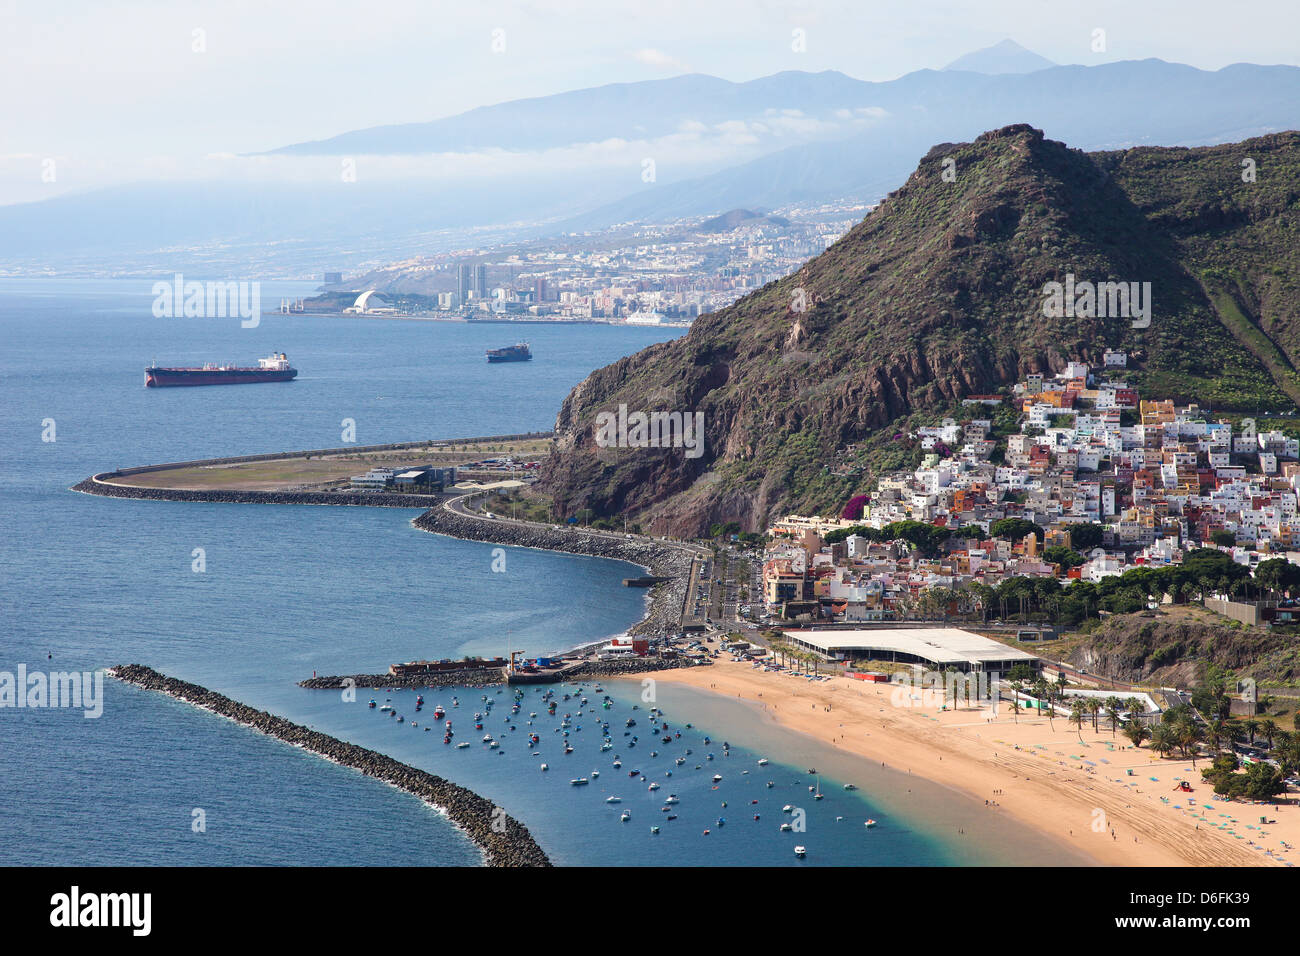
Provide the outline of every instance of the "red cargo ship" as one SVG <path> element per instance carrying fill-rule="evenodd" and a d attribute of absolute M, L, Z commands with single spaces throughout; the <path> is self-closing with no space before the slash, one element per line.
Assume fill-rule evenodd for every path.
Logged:
<path fill-rule="evenodd" d="M 298 371 L 290 366 L 285 353 L 273 353 L 270 357 L 259 359 L 259 367 L 241 367 L 226 365 L 207 364 L 202 367 L 150 367 L 145 370 L 145 387 L 163 387 L 240 384 L 289 381 L 296 377 Z"/>

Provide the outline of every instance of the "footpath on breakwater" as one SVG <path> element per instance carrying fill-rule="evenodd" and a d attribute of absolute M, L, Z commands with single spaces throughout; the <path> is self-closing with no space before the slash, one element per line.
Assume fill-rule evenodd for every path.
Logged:
<path fill-rule="evenodd" d="M 440 777 L 402 763 L 380 753 L 339 740 L 290 721 L 240 703 L 197 685 L 174 679 L 143 665 L 123 665 L 108 670 L 109 675 L 121 681 L 171 696 L 361 772 L 410 793 L 445 813 L 484 853 L 486 865 L 498 867 L 550 866 L 551 862 L 526 827 L 484 797 Z"/>
<path fill-rule="evenodd" d="M 664 634 L 677 631 L 681 625 L 692 560 L 698 550 L 687 545 L 660 541 L 644 536 L 582 530 L 500 518 L 489 519 L 459 509 L 464 498 L 453 498 L 415 518 L 412 524 L 421 530 L 466 540 L 555 551 L 624 561 L 639 565 L 663 580 L 652 589 L 646 616 L 629 631 L 633 634 Z"/>

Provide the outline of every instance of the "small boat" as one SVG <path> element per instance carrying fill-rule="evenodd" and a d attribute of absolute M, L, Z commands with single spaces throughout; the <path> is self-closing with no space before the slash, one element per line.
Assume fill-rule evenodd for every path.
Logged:
<path fill-rule="evenodd" d="M 766 782 L 766 787 L 770 789 L 774 787 L 775 786 L 774 782 L 770 781 Z"/>
<path fill-rule="evenodd" d="M 547 763 L 542 763 L 540 766 L 540 770 L 543 771 L 547 771 L 549 768 Z"/>
<path fill-rule="evenodd" d="M 594 779 L 599 777 L 599 772 L 600 771 L 596 770 L 591 771 L 589 776 Z"/>
<path fill-rule="evenodd" d="M 725 825 L 725 818 L 719 817 L 717 820 L 716 824 L 719 828 Z"/>
<path fill-rule="evenodd" d="M 648 787 L 648 791 L 654 791 L 660 789 L 660 784 L 656 782 L 651 782 Z"/>
<path fill-rule="evenodd" d="M 628 822 L 631 818 L 630 811 L 623 811 L 620 817 L 620 822 Z"/>
<path fill-rule="evenodd" d="M 589 783 L 588 778 L 575 778 L 570 780 L 570 784 L 574 786 L 585 785 Z"/>
<path fill-rule="evenodd" d="M 397 718 L 397 722 L 399 723 L 403 723 L 404 721 L 404 716 L 398 714 Z"/>
<path fill-rule="evenodd" d="M 660 826 L 654 826 L 650 828 L 652 834 L 660 834 Z"/>
<path fill-rule="evenodd" d="M 864 826 L 867 828 L 871 828 L 875 826 L 877 822 L 873 819 L 869 819 L 864 822 Z"/>
<path fill-rule="evenodd" d="M 456 745 L 458 749 L 468 748 L 471 744 L 467 741 L 462 741 Z"/>
<path fill-rule="evenodd" d="M 715 774 L 712 778 L 713 782 L 719 782 L 723 777 L 719 774 Z"/>
<path fill-rule="evenodd" d="M 853 791 L 858 789 L 857 786 L 851 783 L 843 784 L 843 789 L 847 791 Z"/>
<path fill-rule="evenodd" d="M 685 763 L 685 759 L 683 757 L 679 757 L 675 759 L 675 764 L 679 766 Z"/>
<path fill-rule="evenodd" d="M 607 797 L 605 802 L 608 804 L 614 804 L 621 803 L 621 798 L 612 795 Z"/>
<path fill-rule="evenodd" d="M 791 832 L 792 828 L 791 824 L 787 823 L 782 823 L 780 826 L 780 830 L 783 832 Z"/>
<path fill-rule="evenodd" d="M 794 809 L 793 805 L 787 804 L 782 807 L 782 813 L 792 813 Z"/>
<path fill-rule="evenodd" d="M 375 699 L 371 698 L 368 703 L 368 707 L 372 709 L 376 708 L 377 704 Z"/>
<path fill-rule="evenodd" d="M 680 802 L 678 797 L 674 794 L 670 794 L 665 800 L 665 804 L 675 804 Z"/>
<path fill-rule="evenodd" d="M 379 712 L 384 712 L 391 713 L 395 709 L 390 705 L 386 704 L 379 708 Z"/>
<path fill-rule="evenodd" d="M 767 766 L 770 761 L 766 758 L 762 758 L 758 760 L 758 766 Z"/>
<path fill-rule="evenodd" d="M 666 820 L 670 821 L 675 820 L 677 819 L 677 815 L 673 814 L 671 814 L 666 817 Z"/>
<path fill-rule="evenodd" d="M 794 854 L 799 858 L 804 858 L 807 852 L 805 847 L 801 845 L 794 847 Z"/>
<path fill-rule="evenodd" d="M 702 835 L 706 836 L 710 834 L 711 831 L 707 828 L 705 830 L 704 828 Z"/>

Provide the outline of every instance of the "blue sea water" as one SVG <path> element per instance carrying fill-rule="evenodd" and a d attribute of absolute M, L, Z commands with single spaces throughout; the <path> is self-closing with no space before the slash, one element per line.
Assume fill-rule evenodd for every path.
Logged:
<path fill-rule="evenodd" d="M 574 864 L 798 863 L 779 825 L 783 803 L 808 804 L 810 864 L 1002 862 L 990 843 L 965 843 L 950 836 L 962 802 L 918 788 L 915 796 L 883 771 L 852 794 L 839 787 L 857 767 L 758 721 L 740 706 L 683 689 L 661 688 L 658 702 L 684 736 L 652 758 L 650 739 L 627 746 L 625 719 L 645 710 L 637 683 L 609 682 L 612 751 L 601 752 L 597 713 L 574 720 L 573 754 L 563 755 L 556 720 L 536 722 L 544 755 L 531 757 L 520 721 L 508 731 L 509 692 L 497 697 L 492 726 L 471 730 L 481 691 L 462 690 L 455 717 L 460 750 L 415 727 L 414 694 L 389 693 L 409 721 L 401 725 L 335 692 L 303 691 L 295 682 L 314 674 L 376 672 L 399 660 L 521 650 L 546 653 L 622 632 L 642 614 L 644 595 L 618 585 L 629 564 L 510 548 L 504 573 L 492 572 L 491 547 L 417 532 L 407 510 L 128 501 L 75 494 L 68 487 L 93 472 L 134 464 L 339 445 L 349 418 L 359 444 L 548 430 L 567 391 L 593 369 L 681 330 L 566 325 L 526 328 L 533 362 L 488 366 L 483 349 L 512 343 L 521 331 L 511 326 L 269 315 L 247 330 L 235 319 L 155 319 L 148 281 L 0 280 L 0 484 L 6 524 L 0 539 L 0 669 L 85 670 L 138 662 L 451 778 L 490 797 L 528 825 L 556 862 Z M 170 699 L 106 681 L 103 717 L 86 720 L 79 711 L 0 709 L 0 864 L 239 863 L 466 864 L 480 857 L 461 833 L 413 797 Z M 247 364 L 273 350 L 285 351 L 300 372 L 297 382 L 236 388 L 145 390 L 143 366 L 225 360 Z M 810 752 L 841 776 L 822 779 L 825 800 L 809 802 L 803 761 Z M 263 301 L 311 293 L 309 283 L 263 283 Z M 680 793 L 679 820 L 661 824 L 661 795 Z M 671 759 L 686 746 L 715 760 L 677 767 Z M 617 778 L 612 753 L 648 779 Z M 709 733 L 732 744 L 730 757 L 702 740 Z M 585 788 L 567 784 L 595 769 L 602 775 Z M 195 548 L 204 549 L 206 570 L 191 569 Z M 498 751 L 479 740 L 488 731 L 503 739 Z M 204 811 L 204 832 L 192 827 L 195 809 Z M 774 763 L 758 769 L 759 746 Z"/>

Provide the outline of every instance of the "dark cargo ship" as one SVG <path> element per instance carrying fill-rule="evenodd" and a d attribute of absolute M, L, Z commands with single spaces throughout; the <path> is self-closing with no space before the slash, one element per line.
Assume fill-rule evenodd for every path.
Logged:
<path fill-rule="evenodd" d="M 523 361 L 530 360 L 532 356 L 528 343 L 520 343 L 504 348 L 487 350 L 486 355 L 489 363 L 502 362 Z"/>
<path fill-rule="evenodd" d="M 258 367 L 241 367 L 226 365 L 207 364 L 202 367 L 150 367 L 145 370 L 145 387 L 165 387 L 240 384 L 289 381 L 296 377 L 298 371 L 290 366 L 285 353 L 274 353 L 269 357 L 260 359 Z"/>

